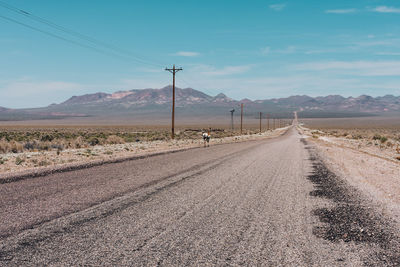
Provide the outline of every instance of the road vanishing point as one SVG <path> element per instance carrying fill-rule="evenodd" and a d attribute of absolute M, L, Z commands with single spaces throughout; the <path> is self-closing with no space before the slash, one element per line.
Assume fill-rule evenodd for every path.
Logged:
<path fill-rule="evenodd" d="M 302 139 L 294 126 L 282 136 L 272 139 L 217 145 L 92 167 L 0 184 L 0 266 L 360 266 L 365 265 L 378 266 L 397 264 L 397 240 L 390 231 L 384 242 L 393 244 L 389 247 L 373 239 L 367 239 L 363 234 L 355 235 L 351 221 L 348 226 L 345 218 L 338 228 L 334 220 L 321 216 L 321 210 L 334 211 L 340 204 L 331 199 L 314 193 L 325 190 L 323 185 L 310 178 L 320 166 L 312 152 L 312 146 Z M 370 217 L 360 217 L 355 226 L 362 225 L 366 232 L 380 229 L 376 220 L 369 229 Z M 363 202 L 359 200 L 349 200 L 347 206 L 362 208 Z"/>

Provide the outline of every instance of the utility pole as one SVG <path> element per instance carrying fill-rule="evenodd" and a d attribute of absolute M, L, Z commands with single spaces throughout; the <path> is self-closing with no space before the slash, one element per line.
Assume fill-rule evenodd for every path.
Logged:
<path fill-rule="evenodd" d="M 269 126 L 269 114 L 267 114 L 267 129 L 268 131 L 270 127 Z"/>
<path fill-rule="evenodd" d="M 259 130 L 261 135 L 262 127 L 262 120 L 261 122 L 262 118 L 262 112 L 259 112 Z"/>
<path fill-rule="evenodd" d="M 241 103 L 241 121 L 240 132 L 242 136 L 243 128 L 243 109 L 244 105 L 245 104 Z"/>
<path fill-rule="evenodd" d="M 175 122 L 175 74 L 179 71 L 184 70 L 181 68 L 175 68 L 175 66 L 174 64 L 172 69 L 167 68 L 164 70 L 171 72 L 173 75 L 173 89 L 172 106 L 172 116 L 171 133 L 171 139 L 174 139 L 175 134 L 174 130 Z"/>
<path fill-rule="evenodd" d="M 233 115 L 235 111 L 235 109 L 231 109 L 233 110 L 230 110 L 231 116 L 231 129 L 233 132 L 234 128 L 234 122 Z"/>

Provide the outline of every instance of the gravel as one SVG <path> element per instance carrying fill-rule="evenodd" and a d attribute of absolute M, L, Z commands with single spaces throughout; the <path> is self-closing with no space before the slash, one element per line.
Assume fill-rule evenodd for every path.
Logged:
<path fill-rule="evenodd" d="M 315 189 L 310 193 L 311 196 L 318 197 L 330 200 L 335 204 L 331 207 L 315 208 L 312 214 L 319 218 L 323 225 L 315 226 L 313 232 L 317 236 L 332 242 L 353 242 L 357 244 L 368 244 L 374 246 L 375 250 L 369 254 L 363 255 L 365 265 L 400 266 L 400 239 L 394 222 L 383 214 L 379 212 L 380 208 L 363 196 L 359 190 L 349 185 L 346 180 L 341 178 L 327 168 L 323 161 L 322 161 L 314 147 L 308 147 L 310 154 L 310 159 L 313 163 L 313 171 L 307 178 L 315 185 Z"/>

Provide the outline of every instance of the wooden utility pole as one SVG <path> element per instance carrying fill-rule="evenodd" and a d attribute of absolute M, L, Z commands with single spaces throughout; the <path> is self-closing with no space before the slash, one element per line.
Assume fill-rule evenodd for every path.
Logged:
<path fill-rule="evenodd" d="M 165 68 L 167 69 L 164 70 L 171 72 L 173 75 L 173 88 L 172 105 L 172 116 L 171 133 L 171 138 L 174 139 L 175 133 L 174 134 L 175 116 L 175 74 L 179 71 L 184 70 L 181 68 L 175 68 L 175 66 L 174 64 L 172 69 Z"/>
<path fill-rule="evenodd" d="M 230 110 L 231 116 L 231 129 L 233 133 L 234 130 L 234 122 L 233 115 L 235 111 L 235 109 L 231 109 L 233 110 Z"/>
<path fill-rule="evenodd" d="M 243 109 L 244 105 L 245 104 L 241 103 L 241 121 L 240 132 L 242 136 L 243 128 Z"/>
<path fill-rule="evenodd" d="M 259 112 L 259 129 L 261 135 L 262 127 L 262 112 Z"/>
<path fill-rule="evenodd" d="M 269 126 L 269 114 L 267 114 L 267 129 L 268 131 L 270 127 Z"/>

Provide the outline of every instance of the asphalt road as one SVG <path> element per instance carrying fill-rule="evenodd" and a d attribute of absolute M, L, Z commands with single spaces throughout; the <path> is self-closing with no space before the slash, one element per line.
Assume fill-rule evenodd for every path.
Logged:
<path fill-rule="evenodd" d="M 394 263 L 397 256 L 395 251 L 382 260 L 376 254 L 388 250 L 379 243 L 368 240 L 346 240 L 347 232 L 335 239 L 320 233 L 328 225 L 334 226 L 333 222 L 321 219 L 315 211 L 322 207 L 333 207 L 340 205 L 331 200 L 313 195 L 317 183 L 309 178 L 315 167 L 309 150 L 295 129 L 291 129 L 286 135 L 274 139 L 212 146 L 157 156 L 35 178 L 0 185 L 0 266 L 82 266 L 204 266 L 211 265 L 280 266 L 342 266 L 381 265 L 386 259 L 385 266 Z M 360 223 L 369 223 L 370 217 Z M 395 242 L 389 238 L 384 242 Z M 357 207 L 364 204 L 357 201 Z"/>

